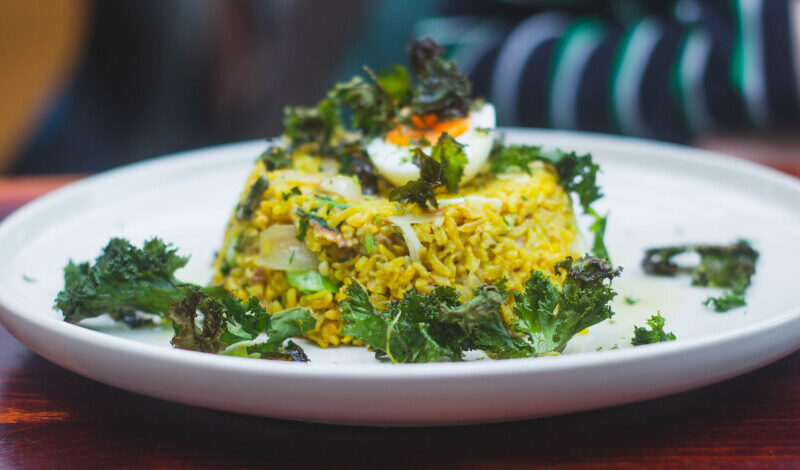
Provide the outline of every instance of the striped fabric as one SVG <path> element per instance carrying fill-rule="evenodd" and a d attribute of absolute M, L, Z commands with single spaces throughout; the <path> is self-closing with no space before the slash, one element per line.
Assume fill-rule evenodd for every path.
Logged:
<path fill-rule="evenodd" d="M 683 0 L 659 3 L 659 8 L 645 8 L 646 2 L 607 2 L 609 8 L 548 10 L 537 6 L 537 2 L 517 2 L 512 17 L 492 14 L 490 8 L 479 15 L 459 15 L 436 19 L 435 27 L 416 29 L 418 35 L 430 36 L 446 44 L 462 68 L 472 76 L 476 91 L 496 104 L 500 125 L 522 125 L 619 133 L 680 142 L 710 131 L 777 128 L 800 125 L 800 0 L 743 0 L 719 1 Z M 481 42 L 465 34 L 448 34 L 450 24 L 471 24 L 471 31 L 482 31 Z M 518 7 L 530 3 L 528 11 Z"/>

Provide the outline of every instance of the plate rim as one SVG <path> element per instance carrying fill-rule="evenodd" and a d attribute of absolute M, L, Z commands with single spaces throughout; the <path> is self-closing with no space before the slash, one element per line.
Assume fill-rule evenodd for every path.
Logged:
<path fill-rule="evenodd" d="M 753 324 L 696 338 L 615 350 L 584 352 L 558 356 L 491 361 L 475 361 L 393 365 L 380 363 L 310 363 L 301 365 L 279 361 L 255 361 L 245 358 L 222 356 L 153 345 L 92 330 L 45 315 L 17 300 L 10 288 L 0 284 L 0 323 L 7 324 L 10 315 L 23 324 L 44 329 L 50 333 L 92 348 L 120 350 L 140 357 L 193 366 L 232 369 L 236 371 L 290 377 L 336 378 L 349 380 L 390 378 L 399 380 L 420 379 L 441 380 L 465 375 L 487 377 L 517 373 L 532 373 L 590 368 L 598 365 L 609 366 L 645 361 L 654 356 L 666 358 L 735 342 L 743 338 L 762 334 L 799 320 L 800 305 Z M 597 145 L 601 147 L 614 146 L 623 150 L 645 153 L 648 147 L 659 152 L 658 158 L 714 168 L 766 179 L 800 195 L 800 180 L 755 162 L 701 149 L 676 144 L 629 137 L 580 132 L 529 128 L 498 128 L 499 133 L 528 134 L 530 139 L 571 141 L 570 146 Z M 0 223 L 0 243 L 7 240 L 16 227 L 46 208 L 57 204 L 62 198 L 134 171 L 169 170 L 171 166 L 182 167 L 190 160 L 197 165 L 216 160 L 220 152 L 262 148 L 266 141 L 260 139 L 184 151 L 129 164 L 76 181 L 27 203 L 15 211 Z"/>

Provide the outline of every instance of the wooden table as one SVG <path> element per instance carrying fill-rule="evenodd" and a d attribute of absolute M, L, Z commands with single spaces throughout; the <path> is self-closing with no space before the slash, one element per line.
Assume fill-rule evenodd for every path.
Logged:
<path fill-rule="evenodd" d="M 139 396 L 91 381 L 53 365 L 30 352 L 0 327 L 0 468 L 319 468 L 368 468 L 372 470 L 434 468 L 522 468 L 538 465 L 555 468 L 766 467 L 800 468 L 800 352 L 755 372 L 706 388 L 648 402 L 559 417 L 493 425 L 418 429 L 377 429 L 299 423 L 234 415 L 194 408 Z M 27 200 L 71 179 L 24 178 L 0 181 L 0 218 Z M 775 166 L 800 177 L 800 152 L 797 160 L 769 161 Z"/>

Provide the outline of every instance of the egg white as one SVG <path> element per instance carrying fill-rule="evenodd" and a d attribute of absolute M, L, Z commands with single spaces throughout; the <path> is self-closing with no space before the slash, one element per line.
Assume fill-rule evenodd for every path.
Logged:
<path fill-rule="evenodd" d="M 467 162 L 461 182 L 463 184 L 474 178 L 487 159 L 491 150 L 493 138 L 492 131 L 496 126 L 495 108 L 492 104 L 486 103 L 477 110 L 470 112 L 468 129 L 462 134 L 453 138 L 464 146 Z M 387 142 L 380 138 L 375 138 L 367 147 L 366 151 L 376 169 L 391 183 L 398 186 L 419 178 L 419 169 L 412 161 L 411 147 L 400 146 Z M 430 154 L 431 146 L 421 148 L 426 154 Z"/>

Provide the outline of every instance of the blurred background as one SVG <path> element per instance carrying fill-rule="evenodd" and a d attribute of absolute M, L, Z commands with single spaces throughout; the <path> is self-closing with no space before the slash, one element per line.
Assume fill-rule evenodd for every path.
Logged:
<path fill-rule="evenodd" d="M 561 128 L 630 135 L 691 144 L 741 155 L 797 161 L 800 156 L 800 0 L 557 1 L 529 0 L 0 0 L 0 174 L 88 173 L 175 151 L 280 134 L 283 105 L 313 105 L 335 81 L 350 78 L 366 63 L 376 69 L 405 61 L 405 47 L 410 37 L 433 37 L 472 79 L 475 92 L 496 104 L 499 124 Z"/>

